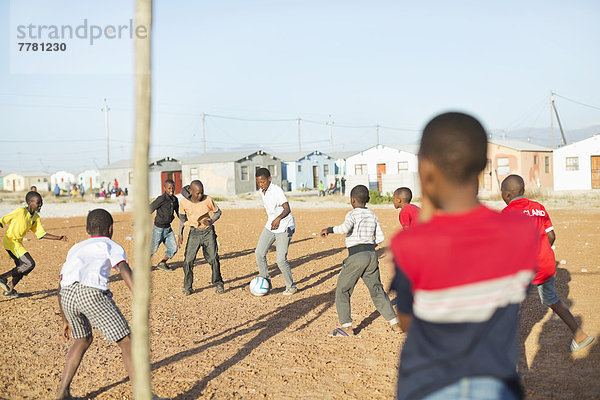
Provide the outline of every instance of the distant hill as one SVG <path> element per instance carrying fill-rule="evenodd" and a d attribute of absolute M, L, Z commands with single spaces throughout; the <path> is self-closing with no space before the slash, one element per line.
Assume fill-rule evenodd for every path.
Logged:
<path fill-rule="evenodd" d="M 551 132 L 549 127 L 547 128 L 524 128 L 507 132 L 504 138 L 527 142 L 543 146 L 551 147 Z M 568 144 L 570 144 L 600 133 L 600 125 L 594 125 L 584 128 L 569 130 L 565 130 L 565 136 Z M 554 131 L 554 141 L 555 147 L 559 147 L 563 145 L 560 130 L 556 125 Z M 499 139 L 503 138 L 501 133 L 494 132 L 491 138 Z"/>

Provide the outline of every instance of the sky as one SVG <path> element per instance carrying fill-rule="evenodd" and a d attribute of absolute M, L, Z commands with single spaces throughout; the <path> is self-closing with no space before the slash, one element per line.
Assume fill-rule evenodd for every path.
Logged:
<path fill-rule="evenodd" d="M 380 125 L 379 143 L 399 144 L 418 143 L 422 127 L 435 115 L 451 109 L 476 115 L 493 136 L 550 127 L 550 92 L 554 90 L 561 120 L 567 131 L 600 125 L 600 53 L 597 40 L 600 35 L 600 2 L 596 1 L 379 1 L 176 1 L 154 0 L 152 32 L 152 157 L 183 157 L 202 154 L 202 113 L 204 113 L 207 152 L 263 149 L 272 153 L 298 151 L 298 117 L 303 151 L 344 151 L 365 149 L 376 144 L 376 125 Z M 18 43 L 50 41 L 16 35 L 18 25 L 82 25 L 84 20 L 102 27 L 127 23 L 134 18 L 134 1 L 44 0 L 0 0 L 0 168 L 2 174 L 19 171 L 82 171 L 107 164 L 104 98 L 109 106 L 110 162 L 132 158 L 135 112 L 132 38 L 110 39 L 100 38 L 90 45 L 88 39 L 52 39 L 67 44 L 66 52 L 18 52 Z M 330 117 L 333 140 L 330 144 Z"/>

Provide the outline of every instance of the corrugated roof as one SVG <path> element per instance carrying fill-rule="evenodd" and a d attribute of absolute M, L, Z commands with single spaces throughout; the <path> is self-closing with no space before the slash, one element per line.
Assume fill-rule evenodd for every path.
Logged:
<path fill-rule="evenodd" d="M 211 163 L 234 162 L 239 161 L 256 154 L 262 154 L 271 156 L 278 159 L 280 158 L 260 150 L 257 151 L 241 151 L 235 152 L 213 153 L 209 153 L 199 156 L 182 159 L 182 164 L 202 164 Z"/>
<path fill-rule="evenodd" d="M 533 151 L 552 152 L 552 149 L 547 147 L 537 145 L 530 143 L 513 140 L 505 139 L 494 139 L 489 141 L 490 145 L 491 144 L 499 145 L 510 148 L 520 151 Z"/>
<path fill-rule="evenodd" d="M 310 155 L 315 154 L 323 155 L 327 157 L 332 158 L 332 157 L 327 154 L 321 152 L 317 150 L 313 151 L 307 152 L 297 152 L 277 153 L 276 156 L 279 157 L 282 161 L 287 162 L 292 162 L 297 161 Z"/>
<path fill-rule="evenodd" d="M 29 171 L 25 172 L 10 172 L 13 173 L 26 177 L 50 177 L 51 174 L 46 172 L 34 171 Z M 6 173 L 4 176 L 5 176 L 11 173 Z"/>
<path fill-rule="evenodd" d="M 129 168 L 133 168 L 133 160 L 120 160 L 106 166 L 99 168 L 100 170 L 105 169 L 114 169 Z M 164 157 L 157 157 L 149 158 L 149 165 L 155 164 L 155 163 L 163 161 L 168 162 L 179 162 L 179 160 L 168 156 Z"/>
<path fill-rule="evenodd" d="M 330 157 L 336 160 L 342 159 L 343 160 L 344 160 L 351 156 L 359 153 L 361 151 L 343 151 L 341 152 L 333 152 L 328 154 Z"/>
<path fill-rule="evenodd" d="M 417 155 L 419 150 L 420 146 L 419 144 L 409 144 L 395 145 L 389 144 L 391 145 L 383 145 L 385 146 L 393 148 L 409 153 Z"/>

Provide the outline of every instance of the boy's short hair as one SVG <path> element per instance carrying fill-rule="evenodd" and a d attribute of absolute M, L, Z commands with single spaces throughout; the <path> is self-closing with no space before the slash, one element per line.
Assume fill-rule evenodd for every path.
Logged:
<path fill-rule="evenodd" d="M 485 168 L 487 161 L 487 136 L 484 128 L 478 120 L 467 114 L 456 112 L 448 112 L 440 115 L 432 119 L 424 128 L 419 151 L 419 157 L 431 160 L 449 180 L 459 183 L 465 183 L 477 175 Z"/>
<path fill-rule="evenodd" d="M 362 204 L 366 204 L 370 199 L 369 195 L 369 191 L 367 187 L 363 185 L 357 185 L 352 189 L 350 193 L 350 197 L 355 199 L 357 201 Z"/>
<path fill-rule="evenodd" d="M 175 186 L 175 184 L 174 180 L 170 179 L 166 179 L 164 182 L 163 186 L 166 186 L 168 184 L 173 184 L 171 185 Z"/>
<path fill-rule="evenodd" d="M 104 234 L 113 223 L 113 219 L 110 213 L 103 209 L 94 209 L 88 213 L 87 217 L 86 224 L 87 231 L 91 234 Z"/>
<path fill-rule="evenodd" d="M 397 189 L 396 189 L 393 195 L 403 199 L 406 199 L 409 204 L 412 199 L 412 192 L 410 188 L 406 187 L 401 187 Z"/>
<path fill-rule="evenodd" d="M 271 176 L 270 171 L 266 168 L 261 168 L 257 169 L 255 174 L 256 178 L 261 177 L 263 177 L 267 179 Z"/>
<path fill-rule="evenodd" d="M 26 194 L 26 198 L 25 196 L 26 203 L 28 203 L 33 200 L 33 199 L 38 198 L 41 200 L 42 198 L 39 192 L 34 191 L 30 191 Z"/>

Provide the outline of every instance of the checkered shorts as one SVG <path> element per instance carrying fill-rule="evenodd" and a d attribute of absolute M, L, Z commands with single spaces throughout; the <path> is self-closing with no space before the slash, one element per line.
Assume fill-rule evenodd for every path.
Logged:
<path fill-rule="evenodd" d="M 78 282 L 76 282 L 68 286 L 61 288 L 60 293 L 62 307 L 67 320 L 71 327 L 71 336 L 76 339 L 92 335 L 92 325 L 101 331 L 110 342 L 114 343 L 122 339 L 130 333 L 130 328 L 125 318 L 112 299 L 112 293 L 108 290 L 104 291 L 99 289 L 83 285 Z"/>

